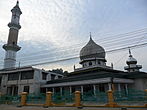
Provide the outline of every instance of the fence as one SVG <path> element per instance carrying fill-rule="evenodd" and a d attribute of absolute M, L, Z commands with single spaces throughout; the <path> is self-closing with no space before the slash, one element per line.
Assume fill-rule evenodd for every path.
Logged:
<path fill-rule="evenodd" d="M 20 101 L 21 96 L 20 95 L 14 96 L 7 95 L 4 95 L 0 96 L 0 104 L 19 104 L 21 100 Z"/>
<path fill-rule="evenodd" d="M 64 94 L 48 92 L 45 94 L 33 95 L 35 94 L 28 94 L 25 92 L 22 93 L 21 96 L 0 96 L 0 104 L 4 103 L 5 104 L 20 104 L 21 106 L 38 105 L 47 107 L 50 106 L 69 106 L 82 107 L 80 106 L 87 107 L 146 107 L 147 109 L 147 90 L 143 91 L 133 90 L 130 90 L 126 91 L 118 91 L 112 92 L 114 91 L 108 91 L 107 93 L 103 93 L 95 91 L 95 93 L 94 93 L 91 91 L 86 92 L 81 94 L 81 92 L 79 91 L 74 92 L 76 93 L 70 93 L 69 91 L 65 91 L 63 92 Z"/>

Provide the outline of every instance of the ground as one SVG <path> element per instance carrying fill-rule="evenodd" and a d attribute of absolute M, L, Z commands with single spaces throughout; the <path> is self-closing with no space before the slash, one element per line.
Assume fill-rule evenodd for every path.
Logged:
<path fill-rule="evenodd" d="M 51 107 L 45 108 L 38 106 L 39 107 L 35 106 L 30 106 L 18 107 L 15 105 L 8 105 L 4 104 L 6 105 L 2 104 L 4 105 L 0 105 L 0 110 L 79 110 L 81 109 L 79 109 L 75 107 Z M 89 107 L 84 107 L 82 110 L 124 110 L 121 108 L 103 108 Z M 147 110 L 147 108 L 127 108 L 127 110 Z"/>

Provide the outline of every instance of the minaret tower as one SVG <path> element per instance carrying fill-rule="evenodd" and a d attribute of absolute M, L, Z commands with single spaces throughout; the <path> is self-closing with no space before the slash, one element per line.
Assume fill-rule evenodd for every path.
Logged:
<path fill-rule="evenodd" d="M 4 64 L 4 68 L 13 68 L 15 67 L 16 59 L 16 52 L 20 50 L 22 48 L 17 45 L 18 38 L 18 34 L 19 30 L 21 27 L 19 23 L 20 16 L 22 13 L 19 7 L 19 2 L 18 0 L 16 4 L 11 11 L 12 12 L 12 16 L 11 21 L 8 25 L 9 29 L 10 27 L 9 32 L 7 44 L 4 44 L 3 47 L 4 48 L 6 52 L 5 55 Z"/>
<path fill-rule="evenodd" d="M 133 57 L 131 53 L 131 50 L 129 48 L 129 57 L 127 61 L 126 62 L 128 66 L 126 66 L 123 68 L 129 72 L 134 72 L 139 71 L 142 67 L 142 65 L 137 65 L 137 60 L 134 58 Z"/>

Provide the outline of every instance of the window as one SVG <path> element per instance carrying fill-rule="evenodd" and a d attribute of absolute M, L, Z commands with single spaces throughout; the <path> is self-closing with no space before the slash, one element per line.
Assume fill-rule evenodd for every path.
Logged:
<path fill-rule="evenodd" d="M 26 72 L 21 72 L 21 80 L 32 79 L 33 79 L 34 73 L 34 71 L 24 71 Z"/>
<path fill-rule="evenodd" d="M 23 92 L 25 92 L 29 93 L 29 86 L 24 86 L 24 88 Z"/>
<path fill-rule="evenodd" d="M 54 80 L 56 75 L 51 74 L 51 80 Z"/>
<path fill-rule="evenodd" d="M 89 66 L 93 65 L 92 64 L 92 62 L 89 62 Z"/>
<path fill-rule="evenodd" d="M 9 73 L 8 76 L 8 81 L 15 80 L 19 80 L 19 74 L 17 73 Z"/>
<path fill-rule="evenodd" d="M 46 80 L 47 78 L 47 73 L 43 72 L 42 73 L 42 80 Z"/>

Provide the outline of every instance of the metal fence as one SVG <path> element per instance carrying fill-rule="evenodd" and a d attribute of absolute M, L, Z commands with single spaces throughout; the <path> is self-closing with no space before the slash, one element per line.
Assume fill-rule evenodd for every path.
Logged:
<path fill-rule="evenodd" d="M 14 96 L 7 95 L 4 95 L 0 96 L 0 104 L 19 104 L 20 102 L 20 95 Z"/>
<path fill-rule="evenodd" d="M 45 102 L 46 94 L 39 94 L 37 95 L 33 94 L 29 94 L 28 93 L 26 102 L 29 104 L 44 104 Z"/>
<path fill-rule="evenodd" d="M 107 93 L 103 92 L 98 92 L 97 90 L 94 94 L 93 91 L 87 91 L 89 92 L 84 92 L 81 96 L 82 105 L 83 104 L 94 104 L 92 105 L 97 104 L 106 104 L 107 102 Z"/>
<path fill-rule="evenodd" d="M 23 106 L 28 105 L 32 105 L 51 106 L 77 106 L 75 107 L 82 106 L 87 106 L 108 107 L 147 107 L 147 89 L 146 91 L 142 91 L 130 89 L 126 91 L 114 91 L 102 92 L 94 91 L 96 92 L 90 91 L 82 93 L 79 91 L 74 92 L 76 93 L 71 93 L 68 91 L 59 92 L 51 93 L 53 92 L 48 92 L 45 94 L 37 94 L 39 95 L 32 94 L 28 94 L 25 92 L 22 93 L 21 96 L 14 96 L 4 95 L 0 96 L 0 104 L 19 104 Z"/>
<path fill-rule="evenodd" d="M 122 104 L 135 105 L 143 105 L 147 103 L 147 93 L 144 91 L 137 90 L 133 89 L 129 89 L 128 91 L 116 91 L 113 93 L 114 97 L 114 101 L 119 104 L 122 105 Z"/>
<path fill-rule="evenodd" d="M 69 91 L 64 91 L 62 95 L 60 92 L 58 92 L 53 94 L 52 97 L 52 102 L 56 104 L 65 105 L 70 105 L 74 103 L 74 93 L 70 93 Z"/>

